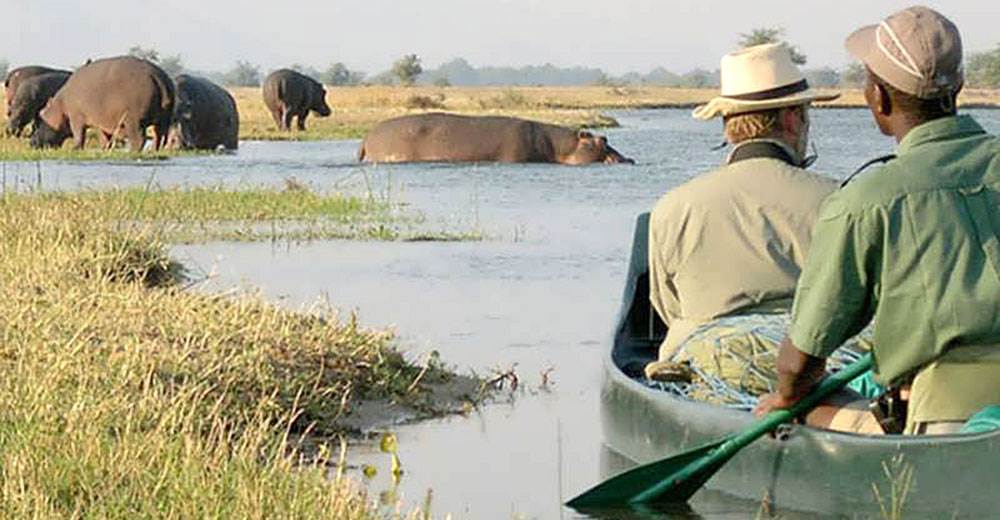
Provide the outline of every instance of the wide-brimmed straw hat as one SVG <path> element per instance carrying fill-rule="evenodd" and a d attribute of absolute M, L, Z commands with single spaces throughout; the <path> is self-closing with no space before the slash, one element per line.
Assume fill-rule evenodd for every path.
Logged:
<path fill-rule="evenodd" d="M 784 44 L 763 44 L 742 49 L 726 55 L 722 58 L 720 66 L 721 78 L 721 93 L 706 104 L 696 108 L 693 113 L 694 118 L 707 120 L 717 117 L 805 104 L 815 101 L 829 101 L 839 97 L 839 93 L 819 93 L 811 89 L 798 67 L 793 63 L 790 49 Z"/>

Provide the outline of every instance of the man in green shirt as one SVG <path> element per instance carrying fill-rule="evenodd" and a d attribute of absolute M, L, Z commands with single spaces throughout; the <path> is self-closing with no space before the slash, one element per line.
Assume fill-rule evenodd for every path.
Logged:
<path fill-rule="evenodd" d="M 965 420 L 986 406 L 1000 403 L 1000 139 L 987 134 L 971 117 L 956 115 L 955 102 L 963 83 L 961 41 L 957 28 L 941 14 L 924 7 L 912 7 L 894 14 L 878 25 L 862 28 L 847 39 L 847 49 L 868 68 L 865 98 L 880 131 L 898 140 L 897 158 L 859 177 L 824 202 L 814 232 L 814 240 L 796 290 L 791 328 L 779 351 L 777 392 L 762 398 L 756 411 L 760 415 L 776 408 L 787 408 L 803 397 L 824 373 L 826 358 L 848 338 L 873 321 L 875 374 L 878 382 L 909 386 L 907 433 L 949 433 L 958 431 Z M 873 415 L 862 407 L 830 404 L 815 409 L 806 419 L 812 425 L 867 432 Z"/>

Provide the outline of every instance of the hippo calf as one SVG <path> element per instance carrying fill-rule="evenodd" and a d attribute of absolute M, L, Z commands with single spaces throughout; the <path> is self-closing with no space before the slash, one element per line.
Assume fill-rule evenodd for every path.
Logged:
<path fill-rule="evenodd" d="M 537 162 L 579 165 L 594 163 L 633 163 L 607 144 L 606 138 L 583 130 L 579 131 L 564 127 L 510 117 L 492 116 L 466 116 L 442 113 L 429 113 L 399 117 L 384 121 L 375 126 L 363 140 L 358 159 L 368 162 L 495 162 L 514 163 Z"/>
<path fill-rule="evenodd" d="M 173 82 L 163 70 L 151 62 L 130 56 L 123 56 L 96 60 L 79 68 L 39 114 L 31 141 L 33 147 L 59 147 L 71 134 L 77 149 L 84 147 L 87 128 L 96 128 L 105 148 L 110 148 L 116 138 L 123 137 L 128 141 L 131 151 L 138 152 L 144 147 L 147 127 L 154 126 L 154 148 L 158 150 L 165 144 L 174 109 L 175 93 Z"/>
<path fill-rule="evenodd" d="M 221 148 L 234 151 L 238 146 L 239 119 L 236 101 L 226 90 L 206 79 L 190 75 L 182 74 L 175 79 L 176 99 L 172 126 L 168 146 L 172 148 L 210 150 Z"/>
<path fill-rule="evenodd" d="M 8 104 L 7 115 L 8 121 L 7 134 L 19 137 L 26 126 L 35 120 L 39 113 L 70 77 L 70 72 L 53 72 L 30 77 L 20 82 L 15 95 Z"/>
<path fill-rule="evenodd" d="M 7 75 L 4 82 L 5 92 L 5 104 L 9 107 L 21 83 L 30 78 L 44 74 L 55 73 L 61 73 L 67 75 L 71 74 L 71 71 L 51 68 L 43 66 L 33 65 L 16 68 L 10 71 Z"/>
<path fill-rule="evenodd" d="M 307 76 L 290 69 L 280 69 L 268 75 L 262 86 L 263 99 L 275 122 L 281 130 L 290 130 L 293 117 L 297 119 L 297 128 L 305 131 L 305 121 L 310 111 L 316 112 L 319 117 L 325 117 L 331 115 L 331 110 L 326 101 L 326 91 L 322 84 Z"/>

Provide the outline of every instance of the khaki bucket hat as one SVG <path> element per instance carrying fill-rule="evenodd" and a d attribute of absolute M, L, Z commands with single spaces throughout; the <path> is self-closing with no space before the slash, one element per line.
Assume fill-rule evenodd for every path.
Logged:
<path fill-rule="evenodd" d="M 726 116 L 749 112 L 807 104 L 813 101 L 829 101 L 839 97 L 839 93 L 818 93 L 810 88 L 804 76 L 793 62 L 790 49 L 783 43 L 752 46 L 725 55 L 720 63 L 721 87 L 720 96 L 714 98 L 704 105 L 697 107 L 692 114 L 695 118 L 706 120 L 719 116 Z"/>
<path fill-rule="evenodd" d="M 928 99 L 953 94 L 963 85 L 962 44 L 959 31 L 953 23 L 938 12 L 923 6 L 914 6 L 893 14 L 878 24 L 864 27 L 851 34 L 845 42 L 848 52 L 858 59 L 880 78 L 896 89 L 923 99 Z"/>

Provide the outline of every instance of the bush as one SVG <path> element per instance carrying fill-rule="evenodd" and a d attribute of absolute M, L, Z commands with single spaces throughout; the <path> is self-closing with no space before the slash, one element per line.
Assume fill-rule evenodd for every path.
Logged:
<path fill-rule="evenodd" d="M 420 95 L 412 95 L 408 97 L 405 103 L 406 108 L 411 109 L 442 109 L 446 108 L 444 101 L 446 97 L 442 94 L 437 94 L 432 96 Z"/>

